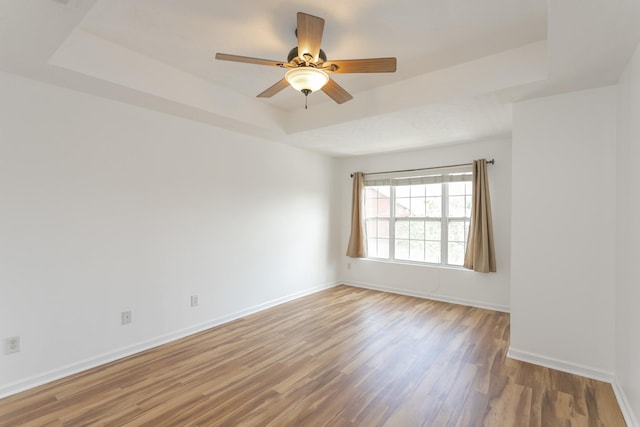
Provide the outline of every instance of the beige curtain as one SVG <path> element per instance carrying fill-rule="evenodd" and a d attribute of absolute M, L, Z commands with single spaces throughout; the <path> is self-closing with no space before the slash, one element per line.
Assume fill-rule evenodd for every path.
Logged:
<path fill-rule="evenodd" d="M 353 173 L 352 213 L 351 218 L 351 232 L 346 255 L 353 258 L 362 258 L 366 257 L 366 232 L 364 214 L 365 216 L 363 199 L 364 195 L 364 173 L 360 172 Z"/>
<path fill-rule="evenodd" d="M 468 239 L 465 255 L 464 267 L 479 272 L 496 272 L 496 264 L 490 198 L 487 173 L 487 164 L 485 159 L 473 161 L 473 194 L 471 220 Z"/>

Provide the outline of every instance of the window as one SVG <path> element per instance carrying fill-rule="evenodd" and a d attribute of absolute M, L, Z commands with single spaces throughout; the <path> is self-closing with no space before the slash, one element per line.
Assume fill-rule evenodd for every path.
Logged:
<path fill-rule="evenodd" d="M 368 257 L 372 258 L 445 265 L 456 266 L 463 265 L 471 211 L 472 179 L 470 167 L 432 171 L 427 176 L 411 176 L 407 173 L 378 175 L 365 178 L 365 211 Z"/>

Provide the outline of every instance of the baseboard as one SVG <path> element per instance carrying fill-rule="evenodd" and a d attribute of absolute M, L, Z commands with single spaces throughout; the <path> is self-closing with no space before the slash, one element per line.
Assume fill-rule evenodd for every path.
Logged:
<path fill-rule="evenodd" d="M 557 370 L 585 377 L 605 382 L 612 383 L 614 378 L 613 373 L 584 365 L 565 361 L 536 354 L 529 352 L 516 349 L 510 347 L 507 354 L 509 358 L 546 367 Z"/>
<path fill-rule="evenodd" d="M 426 292 L 418 292 L 409 290 L 387 287 L 379 285 L 359 282 L 343 282 L 343 284 L 351 286 L 397 294 L 433 300 L 455 304 L 468 306 L 508 313 L 510 312 L 509 307 L 485 302 L 448 296 L 444 295 Z"/>
<path fill-rule="evenodd" d="M 86 370 L 94 368 L 114 361 L 197 333 L 264 310 L 338 285 L 338 282 L 332 282 L 298 292 L 241 310 L 186 328 L 169 333 L 132 345 L 120 348 L 116 350 L 60 367 L 10 384 L 0 386 L 0 399 Z"/>
<path fill-rule="evenodd" d="M 614 381 L 612 383 L 613 390 L 625 420 L 627 427 L 640 427 L 640 424 L 634 414 L 632 408 L 628 399 L 617 377 L 614 377 Z"/>

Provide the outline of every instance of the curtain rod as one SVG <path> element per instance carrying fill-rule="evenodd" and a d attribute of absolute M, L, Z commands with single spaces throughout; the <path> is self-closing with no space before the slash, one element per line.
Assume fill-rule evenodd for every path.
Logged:
<path fill-rule="evenodd" d="M 367 173 L 363 175 L 372 175 L 392 173 L 409 172 L 422 171 L 438 169 L 442 169 L 449 168 L 465 166 L 472 166 L 474 163 L 464 163 L 466 164 L 461 164 L 442 166 L 423 168 L 413 169 L 399 170 L 379 172 Z M 491 164 L 491 165 L 495 164 L 495 159 L 490 159 L 492 160 L 487 160 L 487 164 Z M 349 177 L 353 177 L 353 173 L 351 173 Z"/>

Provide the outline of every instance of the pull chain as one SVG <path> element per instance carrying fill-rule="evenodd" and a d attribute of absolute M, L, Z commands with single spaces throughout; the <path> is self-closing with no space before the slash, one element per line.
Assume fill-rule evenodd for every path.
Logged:
<path fill-rule="evenodd" d="M 302 93 L 304 93 L 305 97 L 305 110 L 308 109 L 307 106 L 307 102 L 308 96 L 311 92 L 311 90 L 307 89 L 302 89 Z"/>

